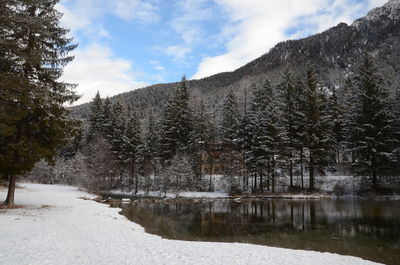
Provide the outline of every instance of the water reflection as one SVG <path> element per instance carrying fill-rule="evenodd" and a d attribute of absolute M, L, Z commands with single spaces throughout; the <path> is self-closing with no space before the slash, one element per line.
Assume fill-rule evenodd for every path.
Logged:
<path fill-rule="evenodd" d="M 178 200 L 166 203 L 161 201 L 153 202 L 137 202 L 128 205 L 124 205 L 122 213 L 131 220 L 144 226 L 147 232 L 159 235 L 169 239 L 235 242 L 241 242 L 297 249 L 303 249 L 351 255 L 388 264 L 400 264 L 400 202 L 388 201 L 318 200 L 314 201 L 272 200 L 246 200 L 239 203 L 227 200 L 203 201 Z"/>

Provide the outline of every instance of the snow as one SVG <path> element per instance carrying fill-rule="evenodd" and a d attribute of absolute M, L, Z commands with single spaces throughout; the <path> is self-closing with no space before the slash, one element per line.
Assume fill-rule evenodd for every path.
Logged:
<path fill-rule="evenodd" d="M 227 198 L 230 196 L 225 192 L 186 192 L 182 191 L 174 193 L 172 192 L 167 192 L 166 194 L 159 191 L 151 191 L 147 194 L 143 191 L 138 191 L 136 195 L 150 197 L 156 197 L 177 198 Z M 135 195 L 133 191 L 112 190 L 104 194 L 109 194 L 125 196 L 129 197 Z"/>
<path fill-rule="evenodd" d="M 179 195 L 179 197 L 190 198 L 227 198 L 230 196 L 226 193 L 220 192 L 180 192 Z"/>
<path fill-rule="evenodd" d="M 278 264 L 303 264 L 307 265 L 320 264 L 328 265 L 353 264 L 377 264 L 359 258 L 334 254 L 309 251 L 284 249 L 246 244 L 230 243 L 188 242 L 163 239 L 158 236 L 147 234 L 141 226 L 129 221 L 117 212 L 121 210 L 117 208 L 111 208 L 104 204 L 97 203 L 88 199 L 96 197 L 72 187 L 56 185 L 23 184 L 24 189 L 18 189 L 16 195 L 16 204 L 24 207 L 10 210 L 0 210 L 0 264 L 17 265 L 68 264 L 177 264 Z M 5 197 L 5 190 L 0 190 L 0 197 Z"/>

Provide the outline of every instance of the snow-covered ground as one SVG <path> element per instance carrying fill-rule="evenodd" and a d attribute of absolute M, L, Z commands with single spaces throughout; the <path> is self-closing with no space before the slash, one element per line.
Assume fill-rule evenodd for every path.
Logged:
<path fill-rule="evenodd" d="M 230 243 L 188 242 L 163 239 L 158 236 L 147 234 L 141 226 L 129 221 L 123 216 L 117 213 L 121 210 L 83 198 L 93 198 L 94 196 L 68 186 L 29 184 L 23 184 L 24 189 L 18 189 L 16 195 L 16 204 L 24 207 L 11 210 L 0 210 L 0 264 L 14 265 L 73 264 L 136 264 L 174 264 L 264 264 L 290 264 L 319 265 L 377 264 L 359 258 L 334 254 L 309 251 L 284 249 L 246 244 Z M 0 198 L 5 198 L 5 190 L 0 190 Z"/>
<path fill-rule="evenodd" d="M 186 192 L 182 191 L 177 193 L 168 192 L 165 194 L 159 191 L 151 191 L 147 194 L 143 191 L 138 191 L 136 195 L 150 197 L 155 197 L 160 198 L 158 197 L 175 198 L 214 198 L 212 199 L 221 198 L 227 198 L 230 196 L 225 192 Z M 116 189 L 105 193 L 105 194 L 109 193 L 115 195 L 127 196 L 128 197 L 135 195 L 133 191 L 123 191 Z"/>

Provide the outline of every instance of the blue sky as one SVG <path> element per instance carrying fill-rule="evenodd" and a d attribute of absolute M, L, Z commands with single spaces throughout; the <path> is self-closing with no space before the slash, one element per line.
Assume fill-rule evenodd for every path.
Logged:
<path fill-rule="evenodd" d="M 366 14 L 369 9 L 385 4 L 386 0 L 61 0 L 57 8 L 64 13 L 61 24 L 71 29 L 70 34 L 80 46 L 74 52 L 75 60 L 65 68 L 63 80 L 78 83 L 77 92 L 83 96 L 77 104 L 90 101 L 99 89 L 102 96 L 110 96 L 156 83 L 173 82 L 180 80 L 184 73 L 189 78 L 201 78 L 220 72 L 231 71 L 262 55 L 280 41 L 304 37 L 324 30 L 341 22 L 351 23 L 355 19 Z"/>

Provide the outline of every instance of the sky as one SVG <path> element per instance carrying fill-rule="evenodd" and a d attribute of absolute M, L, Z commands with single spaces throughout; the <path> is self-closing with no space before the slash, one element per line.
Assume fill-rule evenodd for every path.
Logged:
<path fill-rule="evenodd" d="M 232 71 L 264 54 L 279 42 L 289 39 L 297 39 L 317 33 L 343 22 L 350 24 L 356 19 L 365 15 L 370 9 L 383 5 L 387 0 L 61 0 L 56 8 L 64 14 L 61 20 L 62 26 L 70 29 L 70 35 L 79 46 L 72 53 L 75 57 L 74 61 L 65 67 L 62 81 L 78 84 L 76 92 L 83 97 L 74 104 L 79 104 L 91 101 L 98 90 L 103 97 L 111 96 L 153 84 L 179 81 L 185 73 L 187 79 L 198 79 L 222 72 Z"/>

